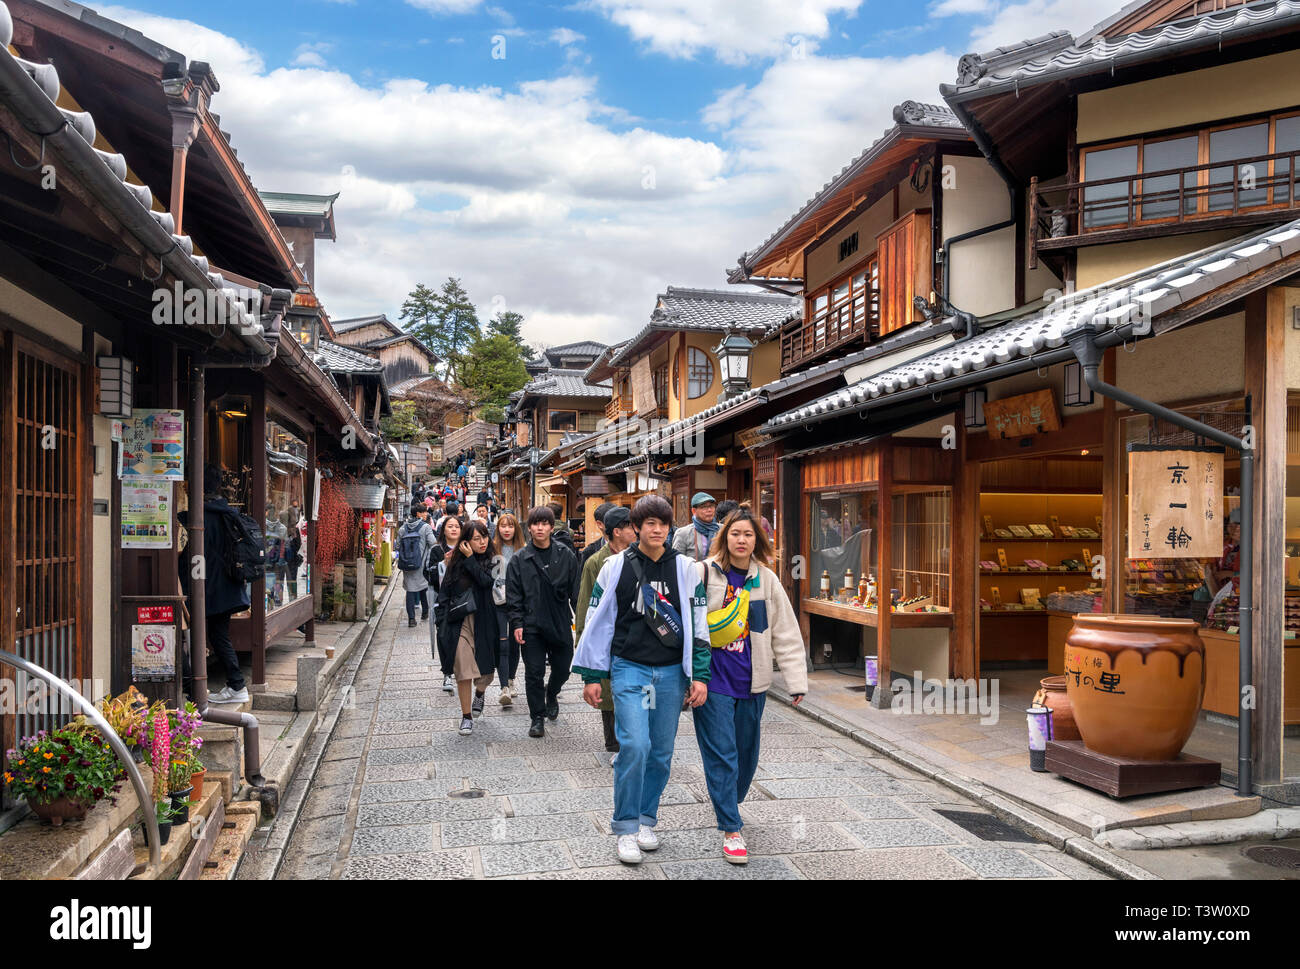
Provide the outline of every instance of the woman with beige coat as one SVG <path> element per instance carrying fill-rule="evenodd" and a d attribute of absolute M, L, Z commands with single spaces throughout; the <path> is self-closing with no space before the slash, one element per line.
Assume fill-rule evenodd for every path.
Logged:
<path fill-rule="evenodd" d="M 723 857 L 732 864 L 746 864 L 748 859 L 738 807 L 747 794 L 758 764 L 762 715 L 775 657 L 796 706 L 807 691 L 805 649 L 792 605 L 772 568 L 772 547 L 758 519 L 744 507 L 728 515 L 711 547 L 709 557 L 700 564 L 706 589 L 711 648 L 711 675 L 707 702 L 694 709 L 696 732 L 709 793 L 723 838 Z"/>

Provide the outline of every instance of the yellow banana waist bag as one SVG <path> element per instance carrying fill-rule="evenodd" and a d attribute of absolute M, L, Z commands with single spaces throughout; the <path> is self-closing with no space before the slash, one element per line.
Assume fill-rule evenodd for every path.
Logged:
<path fill-rule="evenodd" d="M 711 647 L 718 648 L 725 647 L 747 635 L 749 631 L 748 623 L 751 588 L 757 586 L 757 577 L 746 581 L 743 588 L 737 591 L 735 598 L 721 608 L 707 614 Z"/>

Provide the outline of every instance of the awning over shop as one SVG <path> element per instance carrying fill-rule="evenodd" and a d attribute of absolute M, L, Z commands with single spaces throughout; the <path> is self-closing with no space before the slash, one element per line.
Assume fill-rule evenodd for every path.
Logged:
<path fill-rule="evenodd" d="M 360 510 L 377 510 L 382 508 L 384 499 L 388 486 L 379 482 L 355 482 L 341 481 L 337 483 L 344 498 L 350 507 Z"/>

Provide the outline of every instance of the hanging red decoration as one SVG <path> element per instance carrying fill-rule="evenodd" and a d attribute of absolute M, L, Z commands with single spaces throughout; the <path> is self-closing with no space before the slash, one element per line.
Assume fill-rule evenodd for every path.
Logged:
<path fill-rule="evenodd" d="M 335 565 L 351 547 L 355 524 L 355 515 L 342 492 L 331 479 L 322 479 L 321 492 L 316 534 L 316 564 L 323 577 L 330 576 Z"/>

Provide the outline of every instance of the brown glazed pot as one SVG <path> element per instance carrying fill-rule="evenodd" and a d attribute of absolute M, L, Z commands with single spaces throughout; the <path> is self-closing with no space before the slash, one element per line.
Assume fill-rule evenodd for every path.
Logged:
<path fill-rule="evenodd" d="M 1144 761 L 1162 761 L 1176 758 L 1195 726 L 1204 693 L 1205 663 L 1204 646 L 1197 633 L 1198 625 L 1194 620 L 1131 615 L 1078 614 L 1066 640 L 1065 657 L 1067 691 L 1081 738 L 1088 749 L 1115 757 Z"/>
<path fill-rule="evenodd" d="M 1043 693 L 1043 704 L 1052 711 L 1052 733 L 1053 739 L 1065 741 L 1077 741 L 1082 739 L 1074 717 L 1072 704 L 1067 689 L 1065 675 L 1054 675 L 1039 680 Z"/>

